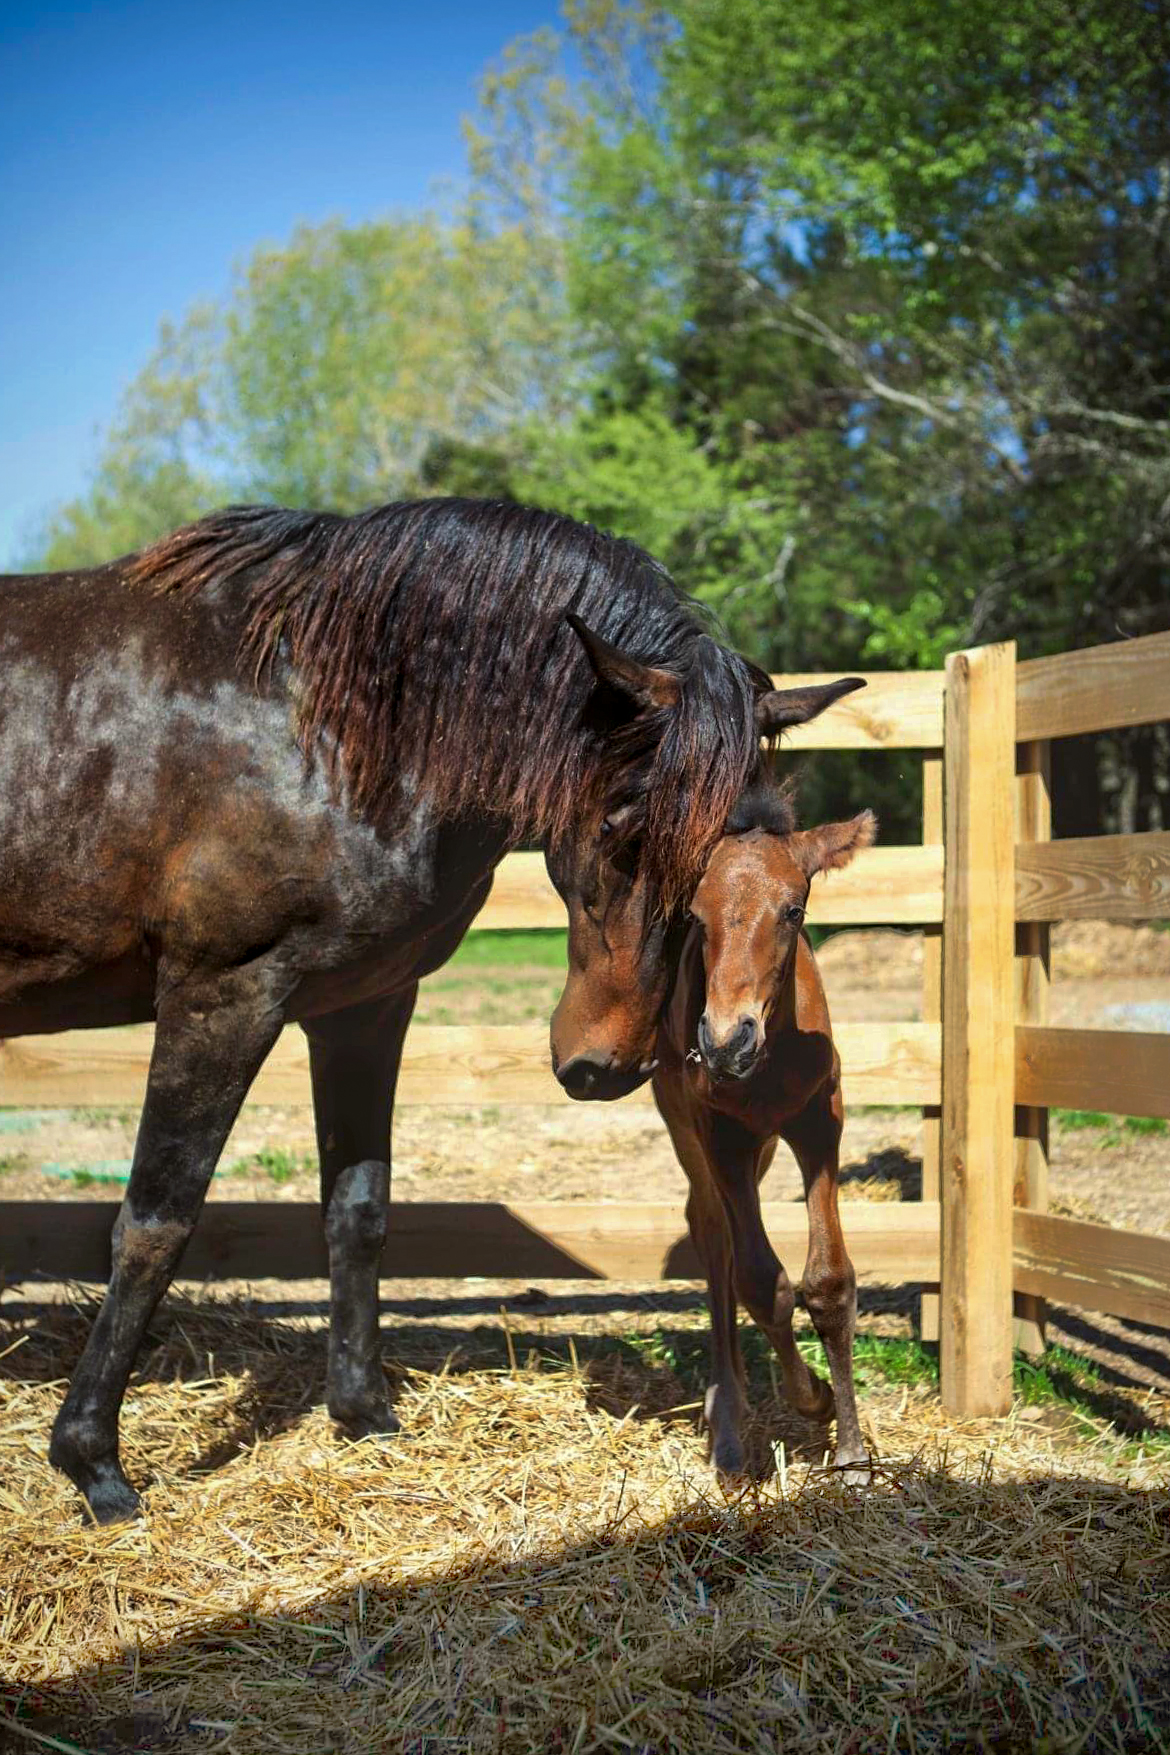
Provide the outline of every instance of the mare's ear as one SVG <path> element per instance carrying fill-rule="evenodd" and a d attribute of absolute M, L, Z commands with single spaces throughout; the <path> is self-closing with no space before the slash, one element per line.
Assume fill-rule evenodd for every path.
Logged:
<path fill-rule="evenodd" d="M 677 703 L 681 685 L 679 677 L 673 672 L 643 664 L 629 657 L 593 631 L 573 613 L 566 613 L 566 619 L 583 645 L 597 680 L 620 692 L 639 708 L 668 707 Z"/>
<path fill-rule="evenodd" d="M 866 686 L 865 678 L 849 677 L 831 683 L 768 691 L 757 697 L 755 713 L 757 733 L 761 736 L 775 735 L 787 728 L 813 719 L 841 697 Z"/>
<path fill-rule="evenodd" d="M 850 820 L 794 833 L 788 840 L 794 860 L 810 879 L 818 872 L 840 869 L 848 865 L 857 853 L 873 844 L 877 833 L 877 821 L 874 812 L 867 810 Z"/>

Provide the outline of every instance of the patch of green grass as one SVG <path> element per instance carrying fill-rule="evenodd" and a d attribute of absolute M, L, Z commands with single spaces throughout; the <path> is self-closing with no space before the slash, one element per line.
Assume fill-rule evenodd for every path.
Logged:
<path fill-rule="evenodd" d="M 1025 1405 L 1050 1407 L 1067 1412 L 1081 1435 L 1088 1439 L 1099 1438 L 1103 1423 L 1112 1427 L 1122 1445 L 1120 1461 L 1133 1460 L 1139 1451 L 1170 1459 L 1170 1431 L 1151 1427 L 1139 1404 L 1111 1387 L 1096 1363 L 1058 1344 L 1051 1344 L 1037 1361 L 1018 1354 L 1013 1363 L 1013 1383 L 1016 1394 Z"/>
<path fill-rule="evenodd" d="M 1055 1109 L 1052 1113 L 1055 1123 L 1069 1131 L 1099 1130 L 1107 1135 L 1106 1144 L 1120 1144 L 1122 1130 L 1133 1135 L 1156 1136 L 1165 1134 L 1170 1128 L 1170 1124 L 1161 1118 L 1140 1116 L 1120 1117 L 1096 1111 Z"/>
<path fill-rule="evenodd" d="M 854 1345 L 854 1377 L 859 1388 L 874 1382 L 937 1387 L 939 1379 L 937 1352 L 913 1337 L 881 1337 L 862 1334 L 856 1337 Z M 824 1378 L 829 1376 L 828 1364 L 822 1343 L 814 1336 L 804 1336 L 798 1342 L 798 1349 L 806 1364 Z"/>
<path fill-rule="evenodd" d="M 1067 1130 L 1075 1131 L 1110 1128 L 1114 1118 L 1101 1112 L 1078 1110 L 1054 1109 L 1052 1113 L 1054 1120 Z"/>
<path fill-rule="evenodd" d="M 28 1163 L 27 1156 L 22 1153 L 12 1153 L 10 1154 L 0 1154 L 0 1175 L 25 1169 Z"/>
<path fill-rule="evenodd" d="M 1125 1117 L 1123 1124 L 1126 1131 L 1132 1134 L 1143 1136 L 1156 1136 L 1165 1135 L 1170 1129 L 1170 1125 L 1163 1118 L 1139 1116 Z"/>
<path fill-rule="evenodd" d="M 567 963 L 567 933 L 563 928 L 549 929 L 470 931 L 445 967 L 500 967 L 524 965 L 563 970 Z"/>
<path fill-rule="evenodd" d="M 1101 1372 L 1095 1363 L 1080 1356 L 1057 1344 L 1051 1344 L 1038 1360 L 1017 1354 L 1013 1362 L 1013 1386 L 1016 1394 L 1025 1405 L 1043 1405 L 1070 1401 L 1077 1390 L 1085 1391 L 1098 1389 L 1101 1384 Z"/>
<path fill-rule="evenodd" d="M 316 1166 L 316 1160 L 311 1154 L 294 1153 L 280 1147 L 264 1147 L 245 1159 L 237 1160 L 223 1170 L 225 1174 L 251 1174 L 258 1170 L 264 1171 L 273 1182 L 279 1185 L 286 1183 L 300 1173 L 312 1171 Z"/>
<path fill-rule="evenodd" d="M 70 1120 L 81 1126 L 104 1127 L 131 1125 L 137 1120 L 138 1111 L 131 1109 L 81 1106 L 73 1108 L 67 1112 Z"/>

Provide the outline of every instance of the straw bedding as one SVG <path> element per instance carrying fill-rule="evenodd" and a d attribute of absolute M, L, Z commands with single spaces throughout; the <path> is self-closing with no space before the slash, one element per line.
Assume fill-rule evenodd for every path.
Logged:
<path fill-rule="evenodd" d="M 819 1467 L 824 1437 L 764 1398 L 756 1440 L 780 1465 L 735 1496 L 719 1491 L 678 1380 L 611 1336 L 571 1349 L 518 1314 L 472 1330 L 403 1325 L 387 1338 L 407 1440 L 388 1447 L 340 1442 L 322 1412 L 320 1313 L 264 1320 L 244 1304 L 206 1296 L 169 1303 L 126 1402 L 124 1453 L 132 1479 L 153 1478 L 144 1522 L 101 1531 L 83 1525 L 74 1493 L 45 1463 L 49 1424 L 83 1338 L 86 1313 L 67 1302 L 24 1311 L 9 1324 L 0 1362 L 0 1749 L 86 1751 L 392 1752 L 825 1751 L 977 1749 L 1122 1750 L 1165 1747 L 1170 1717 L 1170 1490 L 1143 1452 L 1108 1433 L 1073 1444 L 1059 1419 L 1026 1408 L 999 1422 L 950 1422 L 927 1389 L 866 1384 L 862 1407 L 885 1465 L 872 1491 L 850 1491 Z"/>

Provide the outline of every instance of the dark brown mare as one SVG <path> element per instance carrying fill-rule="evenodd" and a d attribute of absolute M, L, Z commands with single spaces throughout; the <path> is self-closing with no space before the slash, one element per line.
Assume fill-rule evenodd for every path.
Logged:
<path fill-rule="evenodd" d="M 709 637 L 698 614 L 643 551 L 560 517 L 493 502 L 432 501 L 389 506 L 351 518 L 259 508 L 229 509 L 101 570 L 0 581 L 0 1037 L 155 1019 L 154 1049 L 128 1192 L 114 1231 L 111 1285 L 55 1425 L 50 1454 L 105 1522 L 138 1506 L 118 1460 L 118 1411 L 146 1323 L 175 1270 L 241 1101 L 285 1022 L 299 1020 L 309 1039 L 333 1300 L 326 1400 L 350 1433 L 394 1431 L 377 1345 L 378 1264 L 387 1221 L 389 1132 L 395 1077 L 419 978 L 447 960 L 485 898 L 500 855 L 521 836 L 541 841 L 570 915 L 570 976 L 552 1024 L 553 1068 L 572 1095 L 612 1098 L 648 1077 L 658 1011 L 666 994 L 669 927 L 758 761 L 758 733 L 809 717 L 849 686 L 769 694 L 766 678 Z"/>
<path fill-rule="evenodd" d="M 868 811 L 851 821 L 796 833 L 783 795 L 771 801 L 771 827 L 730 834 L 718 844 L 690 905 L 694 923 L 683 945 L 678 979 L 659 1032 L 653 1092 L 689 1181 L 688 1224 L 708 1282 L 712 1329 L 710 1378 L 704 1406 L 713 1460 L 720 1472 L 740 1473 L 746 1463 L 741 1429 L 747 1400 L 736 1318 L 737 1297 L 774 1346 L 789 1401 L 801 1414 L 820 1419 L 837 1416 L 837 1464 L 851 1481 L 865 1480 L 868 1460 L 859 1426 L 851 1368 L 857 1289 L 838 1214 L 838 1157 L 843 1118 L 840 1072 L 823 986 L 802 922 L 812 876 L 844 866 L 874 839 L 876 823 Z M 791 1147 L 803 1175 L 810 1240 L 802 1282 L 804 1300 L 828 1358 L 832 1390 L 802 1361 L 793 1336 L 794 1289 L 765 1234 L 758 1188 L 780 1137 Z"/>

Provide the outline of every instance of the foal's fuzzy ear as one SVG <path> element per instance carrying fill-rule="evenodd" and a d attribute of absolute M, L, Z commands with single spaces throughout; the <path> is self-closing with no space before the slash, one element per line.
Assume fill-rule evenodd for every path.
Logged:
<path fill-rule="evenodd" d="M 834 682 L 766 692 L 757 697 L 755 712 L 757 733 L 761 736 L 775 735 L 792 726 L 804 723 L 814 718 L 843 696 L 866 686 L 865 678 L 847 677 Z"/>
<path fill-rule="evenodd" d="M 657 708 L 673 706 L 678 700 L 681 684 L 680 679 L 674 672 L 643 664 L 629 657 L 592 630 L 574 614 L 568 612 L 565 617 L 584 647 L 597 680 L 620 692 L 640 708 Z"/>
<path fill-rule="evenodd" d="M 877 833 L 877 819 L 872 811 L 867 810 L 850 820 L 795 833 L 789 843 L 794 859 L 810 879 L 818 872 L 840 869 L 848 865 L 857 853 L 873 844 Z"/>

